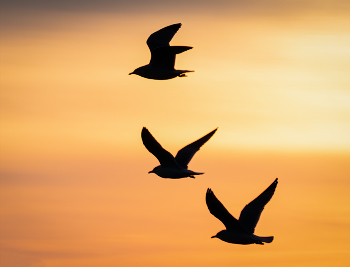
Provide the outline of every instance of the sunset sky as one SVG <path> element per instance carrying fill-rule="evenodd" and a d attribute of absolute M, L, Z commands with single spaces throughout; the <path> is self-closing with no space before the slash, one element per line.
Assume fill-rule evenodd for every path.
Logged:
<path fill-rule="evenodd" d="M 0 0 L 0 266 L 5 267 L 205 267 L 350 267 L 350 2 L 346 0 L 294 0 L 140 1 L 80 1 Z M 263 212 L 255 233 L 262 236 L 275 236 L 274 242 L 262 246 L 229 244 L 210 237 L 225 228 L 223 224 L 208 212 L 205 202 L 205 191 L 209 187 L 237 219 L 242 208 L 271 184 L 277 176 L 279 181 L 275 194 Z M 163 81 L 151 80 L 128 74 L 136 68 L 149 62 L 150 56 L 146 41 L 150 33 L 173 23 L 183 23 L 170 44 L 195 47 L 177 56 L 175 68 L 196 70 L 187 77 Z M 189 166 L 191 170 L 206 173 L 194 179 L 169 180 L 147 173 L 159 163 L 143 146 L 140 135 L 144 125 L 171 154 L 219 126 L 218 131 L 195 156 Z"/>

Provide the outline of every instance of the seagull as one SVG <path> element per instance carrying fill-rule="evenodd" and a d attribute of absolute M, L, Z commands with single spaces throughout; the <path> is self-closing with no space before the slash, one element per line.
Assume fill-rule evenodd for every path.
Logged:
<path fill-rule="evenodd" d="M 177 23 L 163 28 L 151 34 L 147 40 L 147 44 L 150 50 L 151 54 L 151 59 L 149 64 L 139 67 L 128 75 L 135 74 L 145 78 L 159 80 L 164 80 L 171 79 L 177 77 L 187 77 L 185 73 L 190 72 L 195 72 L 190 70 L 177 70 L 174 68 L 176 55 L 193 48 L 189 46 L 170 46 L 170 42 L 173 37 L 182 25 L 181 23 Z"/>
<path fill-rule="evenodd" d="M 161 165 L 155 167 L 153 170 L 147 173 L 154 173 L 163 178 L 170 178 L 175 179 L 188 177 L 195 178 L 194 175 L 200 175 L 205 173 L 196 172 L 189 170 L 187 166 L 195 154 L 214 134 L 218 128 L 215 129 L 206 135 L 179 150 L 175 158 L 170 152 L 169 152 L 162 147 L 152 135 L 147 128 L 143 127 L 141 134 L 141 137 L 144 145 L 150 153 L 151 153 L 157 158 Z"/>
<path fill-rule="evenodd" d="M 244 245 L 251 244 L 257 244 L 264 245 L 264 243 L 272 243 L 274 236 L 263 237 L 255 235 L 254 231 L 264 207 L 271 199 L 275 191 L 278 181 L 277 177 L 272 184 L 254 200 L 244 207 L 238 220 L 231 215 L 221 202 L 217 199 L 212 190 L 208 187 L 206 194 L 206 203 L 211 214 L 217 218 L 225 225 L 226 229 L 219 232 L 210 238 L 218 238 L 225 242 Z"/>

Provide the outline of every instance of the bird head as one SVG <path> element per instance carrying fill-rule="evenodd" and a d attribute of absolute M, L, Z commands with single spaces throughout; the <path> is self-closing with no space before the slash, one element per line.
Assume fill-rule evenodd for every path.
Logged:
<path fill-rule="evenodd" d="M 221 237 L 225 234 L 223 233 L 227 231 L 225 230 L 223 230 L 219 232 L 215 235 L 210 238 L 217 238 L 221 239 Z"/>
<path fill-rule="evenodd" d="M 157 173 L 157 169 L 158 171 L 159 166 L 157 166 L 152 170 L 147 173 Z"/>
<path fill-rule="evenodd" d="M 143 77 L 145 74 L 147 70 L 147 65 L 143 66 L 140 67 L 135 69 L 133 72 L 129 73 L 129 75 L 135 74 Z"/>

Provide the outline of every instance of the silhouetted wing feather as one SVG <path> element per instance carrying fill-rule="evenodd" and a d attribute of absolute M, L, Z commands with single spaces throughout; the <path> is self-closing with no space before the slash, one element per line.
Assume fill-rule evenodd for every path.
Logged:
<path fill-rule="evenodd" d="M 275 191 L 278 181 L 277 177 L 274 182 L 263 192 L 256 198 L 244 207 L 240 214 L 239 221 L 243 226 L 245 228 L 251 233 L 254 233 L 255 229 L 256 226 L 259 220 L 261 214 L 266 204 L 269 202 L 273 195 Z"/>
<path fill-rule="evenodd" d="M 172 154 L 163 148 L 152 135 L 148 130 L 147 128 L 143 127 L 141 134 L 141 137 L 144 145 L 150 153 L 152 153 L 158 160 L 163 167 L 177 168 L 181 169 L 180 168 Z"/>
<path fill-rule="evenodd" d="M 170 25 L 159 30 L 151 34 L 147 40 L 147 44 L 149 48 L 151 51 L 157 47 L 168 46 L 173 37 L 182 25 L 181 23 L 177 23 L 177 24 Z"/>
<path fill-rule="evenodd" d="M 186 168 L 187 169 L 189 163 L 195 154 L 214 134 L 216 132 L 218 128 L 216 128 L 216 129 L 199 139 L 179 150 L 175 158 L 177 162 L 182 168 Z"/>
<path fill-rule="evenodd" d="M 166 69 L 170 70 L 174 70 L 174 69 L 176 54 L 178 54 L 188 50 L 192 48 L 193 47 L 185 46 L 162 46 L 164 47 L 159 47 L 152 50 L 151 51 L 151 56 L 150 65 L 154 68 Z"/>
<path fill-rule="evenodd" d="M 206 194 L 206 203 L 211 214 L 213 215 L 222 222 L 225 226 L 227 230 L 233 229 L 237 229 L 237 228 L 241 229 L 246 232 L 244 228 L 241 225 L 239 221 L 230 214 L 224 206 L 216 197 L 213 192 L 210 188 L 208 188 Z"/>

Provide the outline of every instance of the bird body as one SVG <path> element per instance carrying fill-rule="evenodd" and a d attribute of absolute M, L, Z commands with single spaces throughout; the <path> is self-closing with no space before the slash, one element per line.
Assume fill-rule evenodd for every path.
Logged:
<path fill-rule="evenodd" d="M 177 77 L 186 77 L 186 72 L 194 72 L 190 70 L 177 70 L 174 68 L 176 55 L 193 48 L 189 46 L 170 46 L 170 42 L 173 37 L 179 29 L 181 27 L 181 23 L 177 23 L 163 28 L 151 34 L 147 40 L 147 44 L 150 50 L 151 54 L 151 59 L 149 64 L 137 68 L 132 72 L 128 75 L 135 74 L 145 78 L 159 80 L 164 80 L 171 79 Z"/>
<path fill-rule="evenodd" d="M 211 214 L 217 218 L 225 225 L 226 229 L 219 232 L 211 238 L 218 238 L 223 241 L 230 243 L 247 245 L 245 244 L 258 244 L 271 243 L 273 240 L 273 236 L 264 237 L 258 236 L 254 234 L 255 228 L 259 220 L 261 214 L 265 206 L 271 199 L 275 191 L 278 181 L 277 177 L 274 182 L 263 192 L 256 198 L 244 207 L 238 220 L 231 215 L 221 202 L 217 199 L 212 190 L 209 187 L 206 194 L 206 203 Z"/>
<path fill-rule="evenodd" d="M 164 149 L 152 135 L 147 128 L 144 127 L 141 132 L 141 136 L 143 143 L 147 150 L 151 153 L 157 158 L 160 163 L 161 164 L 157 166 L 151 171 L 148 173 L 154 173 L 163 178 L 167 178 L 176 179 L 188 177 L 195 178 L 194 175 L 200 175 L 205 173 L 199 172 L 195 172 L 191 170 L 188 170 L 188 165 L 191 160 L 197 151 L 213 136 L 217 129 L 217 128 L 206 135 L 190 144 L 179 150 L 175 158 L 171 153 Z"/>
<path fill-rule="evenodd" d="M 201 175 L 205 173 L 202 173 L 196 172 L 182 168 L 171 168 L 163 167 L 160 165 L 158 166 L 157 166 L 151 171 L 148 173 L 154 173 L 163 178 L 169 178 L 176 179 L 189 177 L 191 178 L 195 178 L 194 175 Z"/>
<path fill-rule="evenodd" d="M 265 241 L 265 243 L 270 243 L 274 240 L 272 236 L 268 237 L 263 237 L 248 233 L 246 233 L 243 231 L 225 230 L 223 230 L 219 232 L 215 235 L 210 238 L 218 238 L 223 241 L 229 243 L 245 245 L 252 244 L 258 244 L 263 245 Z"/>
<path fill-rule="evenodd" d="M 171 79 L 177 77 L 186 77 L 188 76 L 184 73 L 190 72 L 194 72 L 193 71 L 185 70 L 175 70 L 175 69 L 170 71 L 166 69 L 152 67 L 149 63 L 136 69 L 131 73 L 128 75 L 132 74 L 136 74 L 140 76 L 148 79 L 161 80 L 166 80 Z"/>

